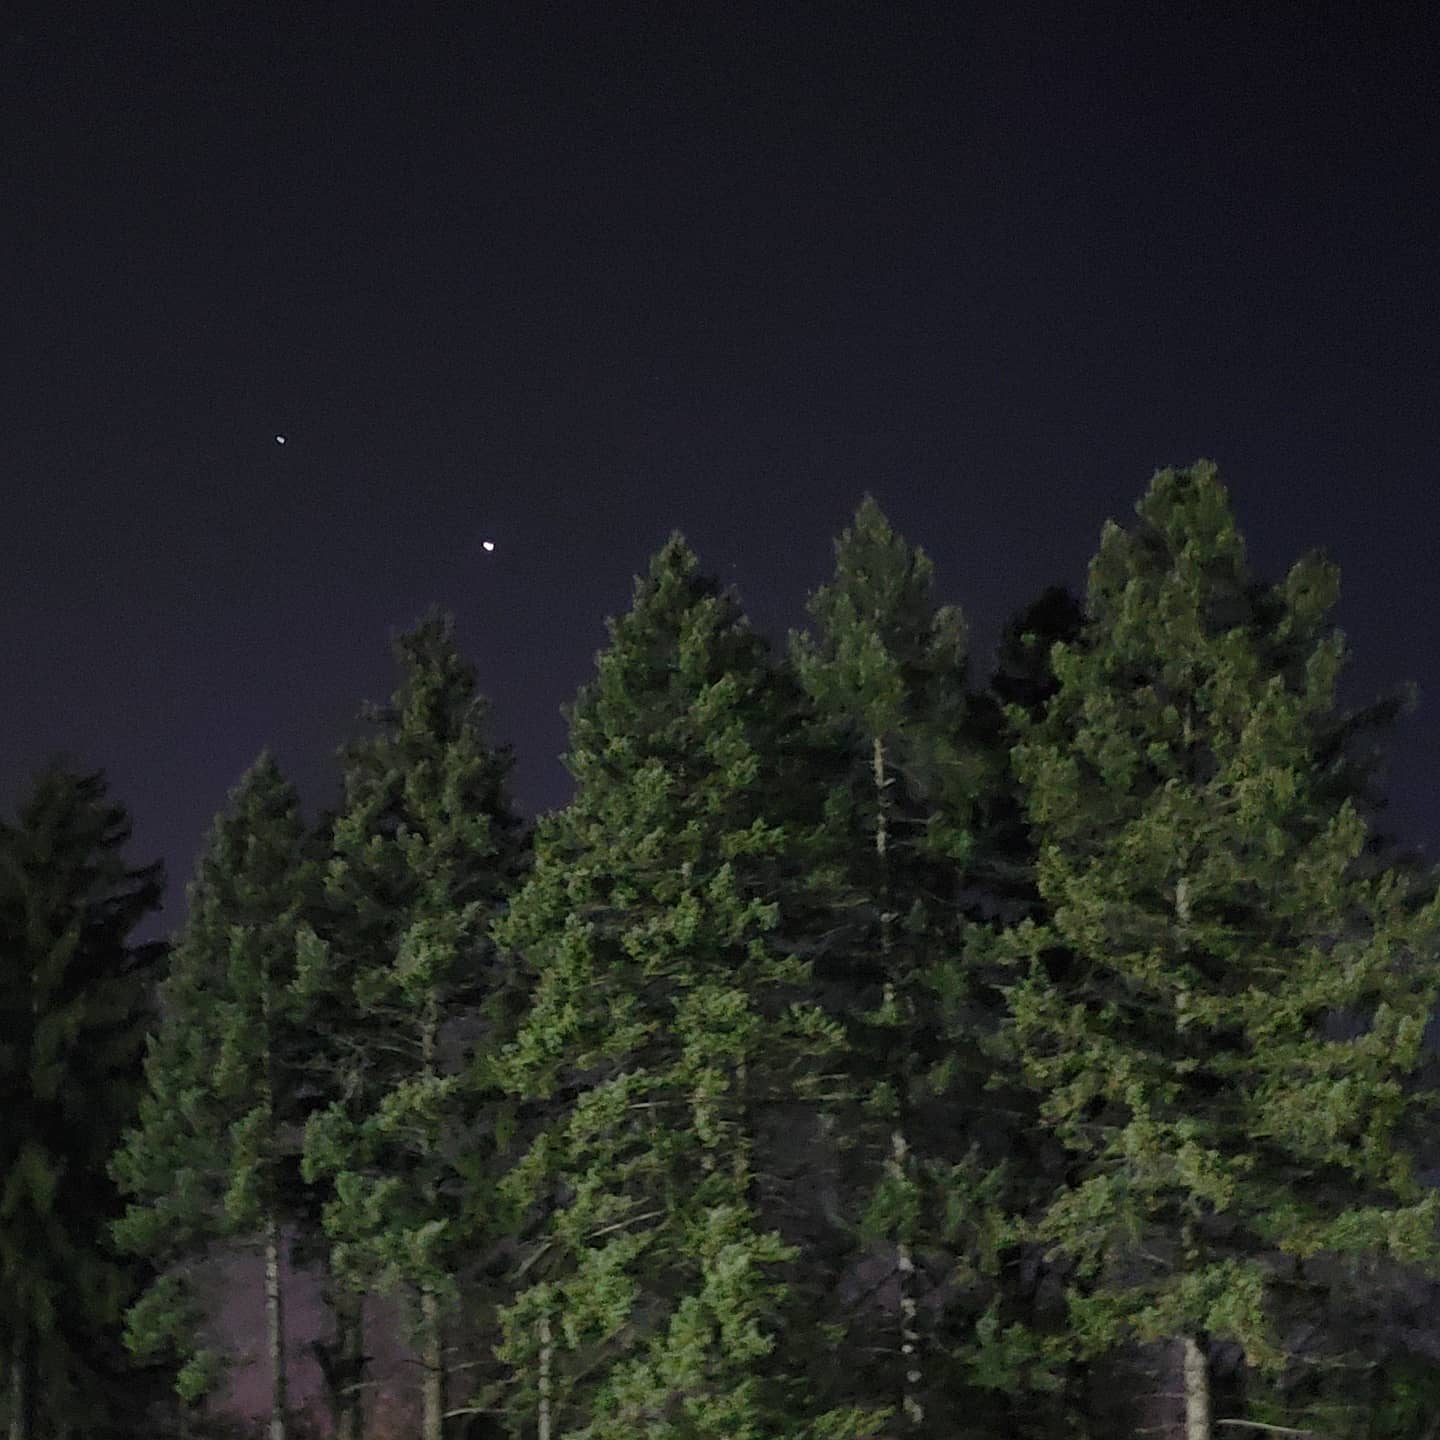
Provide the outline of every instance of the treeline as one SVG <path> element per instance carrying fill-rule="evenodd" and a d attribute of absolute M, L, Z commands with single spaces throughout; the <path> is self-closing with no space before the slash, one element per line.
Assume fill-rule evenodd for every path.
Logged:
<path fill-rule="evenodd" d="M 170 947 L 127 938 L 159 898 L 159 872 L 125 864 L 126 820 L 98 778 L 51 767 L 2 833 L 0 1324 L 11 1440 L 205 1434 L 199 1412 L 230 1361 L 205 1266 L 234 1246 L 263 1252 L 273 1440 L 296 1436 L 281 1341 L 288 1262 L 322 1270 L 336 1340 L 323 1351 L 334 1434 L 370 1435 L 365 1297 L 393 1297 L 421 1371 L 422 1440 L 734 1440 L 1263 1434 L 1418 1440 L 1440 1412 L 1440 1344 L 1422 1317 L 1439 1293 L 1438 1194 L 1419 1179 L 1436 1149 L 1433 1063 L 1422 1039 L 1440 993 L 1440 908 L 1434 875 L 1378 830 L 1380 740 L 1401 701 L 1342 711 L 1334 567 L 1308 556 L 1273 586 L 1252 579 L 1224 486 L 1206 463 L 1156 475 L 1130 528 L 1106 525 L 1082 602 L 1053 589 L 1008 627 L 990 675 L 972 674 L 962 616 L 934 598 L 929 562 L 867 501 L 836 546 L 836 569 L 783 653 L 773 653 L 678 536 L 658 552 L 569 713 L 573 800 L 526 832 L 509 795 L 510 764 L 446 617 L 433 613 L 398 641 L 399 689 L 342 751 L 343 801 L 314 822 L 271 756 L 261 755 L 213 825 Z"/>

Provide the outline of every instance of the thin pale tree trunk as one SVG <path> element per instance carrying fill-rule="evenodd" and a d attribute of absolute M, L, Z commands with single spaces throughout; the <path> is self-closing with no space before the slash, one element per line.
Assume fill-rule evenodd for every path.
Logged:
<path fill-rule="evenodd" d="M 914 1263 L 908 1236 L 901 1234 L 896 1243 L 897 1304 L 899 1324 L 902 1411 L 913 1430 L 923 1425 L 924 1411 L 916 1390 L 921 1381 L 918 1329 L 916 1325 L 917 1307 L 913 1292 Z M 881 877 L 881 947 L 886 1009 L 896 1001 L 892 968 L 893 924 L 889 850 L 890 785 L 883 739 L 876 735 L 872 747 L 873 774 L 877 805 L 875 846 Z M 891 1147 L 886 1166 L 898 1187 L 906 1183 L 910 1169 L 908 1141 L 902 1124 L 898 1123 L 891 1132 Z M 898 1097 L 903 1110 L 906 1098 L 903 1082 Z"/>
<path fill-rule="evenodd" d="M 269 1160 L 265 1167 L 265 1185 L 267 1193 L 265 1227 L 265 1301 L 267 1348 L 271 1379 L 271 1397 L 268 1440 L 288 1440 L 288 1404 L 282 1280 L 282 1235 L 275 1193 L 274 1158 L 276 1143 L 276 1063 L 273 1012 L 274 999 L 269 954 L 265 952 L 262 962 L 261 1008 L 264 1031 L 264 1052 L 263 1091 L 269 1119 L 268 1136 Z"/>
<path fill-rule="evenodd" d="M 23 1323 L 12 1341 L 9 1367 L 10 1389 L 10 1419 L 8 1431 L 9 1440 L 33 1440 L 33 1418 L 34 1398 L 33 1394 L 28 1330 Z"/>
<path fill-rule="evenodd" d="M 552 1408 L 552 1380 L 553 1346 L 550 1318 L 547 1312 L 541 1316 L 539 1322 L 540 1351 L 539 1356 L 539 1383 L 537 1440 L 551 1440 Z"/>
<path fill-rule="evenodd" d="M 1208 1355 L 1196 1335 L 1186 1335 L 1183 1339 L 1183 1383 L 1185 1410 L 1185 1440 L 1212 1440 L 1212 1414 Z M 1175 907 L 1178 933 L 1182 946 L 1186 943 L 1192 915 L 1189 875 L 1183 871 L 1176 882 Z M 1197 1263 L 1199 1259 L 1199 1237 L 1193 1225 L 1187 1222 L 1184 1228 L 1183 1240 L 1186 1263 Z M 1190 740 L 1191 724 L 1188 713 L 1185 724 L 1186 741 Z"/>
<path fill-rule="evenodd" d="M 423 1369 L 422 1394 L 422 1440 L 444 1440 L 445 1384 L 443 1331 L 439 1299 L 433 1292 L 425 1291 L 420 1296 L 421 1318 L 421 1357 Z"/>
<path fill-rule="evenodd" d="M 923 1407 L 915 1391 L 922 1378 L 919 1355 L 919 1335 L 916 1321 L 918 1308 L 912 1290 L 914 1266 L 911 1248 L 906 1238 L 901 1237 L 896 1244 L 897 1257 L 898 1305 L 904 1386 L 902 1392 L 902 1410 L 912 1426 L 919 1427 L 924 1419 Z M 897 1128 L 892 1134 L 891 1168 L 896 1177 L 903 1179 L 908 1169 L 908 1153 L 903 1132 Z"/>
<path fill-rule="evenodd" d="M 1183 1368 L 1185 1407 L 1185 1440 L 1212 1440 L 1210 1377 L 1208 1359 L 1205 1349 L 1196 1337 L 1187 1335 L 1183 1339 Z"/>
<path fill-rule="evenodd" d="M 445 1372 L 444 1339 L 439 1298 L 432 1289 L 422 1289 L 420 1296 L 423 1380 L 422 1391 L 422 1440 L 443 1440 L 445 1427 Z M 427 997 L 421 1028 L 422 1071 L 428 1081 L 437 1075 L 437 1047 L 439 1028 L 439 1001 L 433 987 Z M 428 1198 L 433 1202 L 433 1192 Z"/>
<path fill-rule="evenodd" d="M 268 1432 L 269 1440 L 287 1440 L 288 1431 L 286 1367 L 282 1280 L 281 1274 L 282 1242 L 280 1227 L 273 1213 L 267 1220 L 265 1254 L 265 1289 L 267 1344 L 271 1378 L 271 1402 Z"/>

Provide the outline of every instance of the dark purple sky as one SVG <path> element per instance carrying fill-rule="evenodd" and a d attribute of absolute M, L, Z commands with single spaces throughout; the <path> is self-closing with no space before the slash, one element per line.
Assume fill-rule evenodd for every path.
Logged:
<path fill-rule="evenodd" d="M 74 6 L 24 0 L 0 18 L 4 495 L 0 524 L 0 801 L 55 747 L 105 768 L 137 819 L 136 858 L 165 855 L 177 904 L 203 830 L 241 770 L 268 743 L 316 805 L 329 798 L 332 752 L 360 701 L 391 688 L 387 634 L 436 599 L 451 606 L 519 760 L 518 791 L 531 810 L 565 800 L 560 705 L 573 695 L 647 556 L 677 524 L 773 633 L 800 621 L 803 595 L 829 573 L 831 540 L 867 488 L 937 560 L 944 593 L 966 608 L 983 655 L 1004 617 L 1053 580 L 1078 581 L 1106 516 L 1125 517 L 1156 466 L 1212 456 L 1230 481 L 1258 570 L 1272 574 L 1320 543 L 1343 565 L 1355 698 L 1416 678 L 1423 709 L 1400 733 L 1393 770 L 1396 824 L 1439 849 L 1440 375 L 1440 51 L 1432 7 L 1273 3 L 1032 7 L 1015 3 L 607 4 Z"/>

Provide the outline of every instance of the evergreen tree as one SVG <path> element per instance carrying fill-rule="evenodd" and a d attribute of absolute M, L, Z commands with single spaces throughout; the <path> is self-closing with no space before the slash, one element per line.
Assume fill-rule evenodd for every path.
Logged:
<path fill-rule="evenodd" d="M 142 1276 L 110 1243 L 108 1226 L 118 1213 L 118 1195 L 107 1174 L 108 1159 L 137 1104 L 153 967 L 163 958 L 164 945 L 132 942 L 134 928 L 160 905 L 161 866 L 131 867 L 122 855 L 132 831 L 126 809 L 109 799 L 103 775 L 75 773 L 56 762 L 40 773 L 20 806 L 15 826 L 0 828 L 0 1230 L 0 1339 L 4 1345 L 4 1385 L 11 1440 L 32 1440 L 40 1434 L 114 1436 L 126 1433 L 127 1409 L 145 1382 L 114 1343 L 122 1310 Z"/>
<path fill-rule="evenodd" d="M 488 739 L 488 708 L 477 692 L 474 670 L 456 651 L 450 619 L 437 611 L 396 642 L 403 680 L 388 709 L 369 712 L 378 728 L 346 753 L 344 806 L 334 825 L 323 921 L 305 939 L 301 993 L 312 1010 L 323 1005 L 333 1017 L 320 1031 L 345 1092 L 313 1117 L 305 1139 L 305 1175 L 331 1187 L 324 1218 L 339 1279 L 353 1288 L 398 1292 L 409 1304 L 423 1368 L 423 1436 L 440 1440 L 447 1411 L 446 1322 L 458 1306 L 458 1270 L 495 1221 L 482 1196 L 488 1183 L 485 1156 L 493 1148 L 478 1091 L 461 1056 L 499 975 L 488 931 L 524 864 L 524 839 L 508 793 L 511 756 Z"/>
<path fill-rule="evenodd" d="M 792 1091 L 840 1035 L 803 996 L 809 968 L 778 941 L 788 837 L 770 816 L 768 761 L 779 721 L 764 646 L 677 535 L 656 556 L 569 715 L 573 802 L 539 826 L 534 873 L 496 933 L 517 954 L 534 998 L 494 1074 L 545 1122 L 504 1183 L 516 1206 L 540 1215 L 540 1231 L 522 1262 L 528 1285 L 503 1315 L 505 1357 L 517 1375 L 510 1406 L 513 1434 L 616 1440 L 642 1434 L 661 1440 L 752 1440 L 789 1435 L 846 1436 L 871 1433 L 879 1418 L 848 1409 L 814 1415 L 801 1377 L 777 1372 L 773 1351 L 786 1316 L 785 1268 L 795 1255 L 758 1217 L 763 1178 L 754 1169 L 756 1110 Z"/>
<path fill-rule="evenodd" d="M 1007 1158 L 1004 1194 L 1007 1214 L 1034 1218 L 1065 1180 L 1066 1152 L 1040 1118 L 1039 1097 L 1027 1087 L 995 1035 L 994 1025 L 1004 1015 L 1005 966 L 996 964 L 985 939 L 993 929 L 1040 917 L 1045 909 L 1036 882 L 1037 852 L 1009 752 L 1015 740 L 1009 711 L 1016 706 L 1027 719 L 1038 719 L 1058 686 L 1051 659 L 1056 643 L 1073 643 L 1083 630 L 1084 610 L 1078 598 L 1065 587 L 1052 586 L 1013 616 L 1001 633 L 989 681 L 970 701 L 970 735 L 992 768 L 978 794 L 974 820 L 974 845 L 965 870 L 970 917 L 962 963 L 986 1024 L 978 1039 L 992 1071 L 983 1116 L 1002 1123 Z M 1051 1254 L 1022 1227 L 1018 1235 L 1011 1226 L 987 1312 L 967 1340 L 975 1357 L 973 1369 L 1006 1412 L 1001 1426 L 1009 1433 L 1046 1436 L 1113 1433 L 1113 1423 L 1104 1415 L 1091 1416 L 1086 1390 L 1112 1388 L 1114 1379 L 1076 1361 L 1067 1343 L 1064 1286 L 1071 1269 L 1064 1255 Z"/>
<path fill-rule="evenodd" d="M 996 1025 L 995 1005 L 962 953 L 970 912 L 980 901 L 981 861 L 975 844 L 997 768 L 967 692 L 966 634 L 959 611 L 936 604 L 929 558 L 893 532 L 876 503 L 868 497 L 836 546 L 836 576 L 810 600 L 814 632 L 792 637 L 792 664 L 810 704 L 809 731 L 824 812 L 805 838 L 812 903 L 817 906 L 816 978 L 848 1033 L 840 1088 L 849 1098 L 824 1116 L 845 1149 L 851 1194 L 864 1212 L 858 1233 L 889 1256 L 882 1269 L 872 1252 L 861 1264 L 869 1297 L 884 1296 L 892 1314 L 880 1337 L 864 1312 L 846 1315 L 846 1342 L 836 1352 L 854 1389 L 876 1388 L 898 1408 L 908 1434 L 971 1425 L 979 1433 L 1010 1418 L 989 1413 L 965 1377 L 991 1374 L 995 1358 L 983 1356 L 993 1324 L 981 1322 L 1015 1224 L 1005 1213 L 1002 1162 L 1015 1140 L 986 1089 L 995 1079 L 981 1040 Z M 1008 1372 L 990 1388 L 1012 1391 L 1017 1378 Z"/>
<path fill-rule="evenodd" d="M 1333 567 L 1305 558 L 1259 607 L 1227 497 L 1211 465 L 1156 475 L 1131 533 L 1108 525 L 1091 569 L 1084 634 L 1054 652 L 1059 687 L 1038 722 L 1013 712 L 1023 738 L 1013 753 L 1038 851 L 1043 923 L 1024 920 L 1002 937 L 1000 951 L 1016 969 L 1009 995 L 1013 1046 L 1072 1162 L 1065 1186 L 1047 1208 L 1036 1233 L 1075 1262 L 1069 1317 L 1082 1352 L 1095 1355 L 1128 1337 L 1177 1340 L 1183 1352 L 1187 1440 L 1210 1436 L 1210 1346 L 1233 1340 L 1253 1367 L 1283 1364 L 1274 1321 L 1292 1265 L 1311 1256 L 1388 1256 L 1435 1264 L 1438 1197 L 1422 1190 L 1409 1157 L 1421 1097 L 1405 1089 L 1440 983 L 1434 959 L 1440 908 L 1401 873 L 1365 863 L 1366 826 L 1317 739 L 1332 724 L 1342 641 L 1327 620 L 1338 587 Z M 1339 1034 L 1325 1022 L 1339 1010 L 1365 1017 L 1360 1033 Z"/>
<path fill-rule="evenodd" d="M 163 1267 L 163 1273 L 129 1311 L 127 1341 L 139 1355 L 172 1352 L 184 1360 L 177 1385 L 184 1398 L 196 1399 L 211 1388 L 223 1368 L 223 1357 L 196 1341 L 206 1317 L 193 1283 L 196 1266 L 220 1243 L 258 1243 L 264 1252 L 267 1356 L 271 1385 L 270 1440 L 284 1440 L 288 1432 L 282 1286 L 284 1235 L 314 1209 L 298 1174 L 299 1129 L 306 1109 L 300 1071 L 306 1040 L 291 990 L 296 961 L 295 931 L 305 916 L 313 884 L 305 862 L 306 832 L 297 796 L 269 754 L 263 754 L 236 787 L 212 828 L 189 892 L 189 914 L 177 941 L 161 1001 L 162 1017 L 145 1065 L 148 1087 L 137 1123 L 114 1160 L 114 1173 L 133 1200 L 116 1231 L 122 1245 Z"/>

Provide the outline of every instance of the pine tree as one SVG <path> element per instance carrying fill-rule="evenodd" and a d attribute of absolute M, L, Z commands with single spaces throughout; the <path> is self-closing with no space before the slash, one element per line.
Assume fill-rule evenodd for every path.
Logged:
<path fill-rule="evenodd" d="M 352 996 L 338 997 L 322 983 L 317 986 L 318 933 L 332 924 L 332 911 L 324 892 L 324 880 L 333 857 L 335 811 L 324 811 L 306 828 L 300 864 L 306 878 L 308 903 L 295 932 L 296 955 L 288 1003 L 293 1009 L 294 1031 L 303 1040 L 288 1066 L 289 1082 L 299 1103 L 297 1117 L 309 1118 L 352 1093 L 354 1079 L 344 1063 L 355 1041 L 356 1014 Z M 302 1181 L 294 1196 L 300 1210 L 292 1216 L 291 1267 L 321 1274 L 320 1297 L 333 1334 L 314 1337 L 307 1347 L 319 1370 L 324 1401 L 335 1440 L 363 1440 L 366 1422 L 365 1396 L 369 1390 L 365 1295 L 354 1287 L 337 1262 L 336 1247 L 324 1228 L 325 1207 L 334 1194 L 326 1181 L 303 1181 L 303 1130 L 300 1141 Z"/>
<path fill-rule="evenodd" d="M 285 1235 L 314 1208 L 298 1175 L 299 1127 L 306 1111 L 300 1065 L 306 1042 L 291 991 L 296 962 L 296 932 L 311 902 L 313 883 L 305 864 L 306 831 L 297 796 L 269 755 L 264 753 L 232 792 L 227 807 L 214 822 L 189 892 L 189 914 L 174 948 L 170 975 L 161 994 L 162 1019 L 145 1064 L 148 1087 L 138 1120 L 115 1159 L 114 1173 L 133 1200 L 116 1231 L 122 1245 L 162 1266 L 164 1273 L 129 1312 L 127 1341 L 139 1355 L 172 1352 L 183 1360 L 177 1387 L 187 1400 L 208 1392 L 223 1369 L 224 1356 L 196 1345 L 205 1310 L 193 1284 L 195 1266 L 220 1244 L 257 1244 L 264 1253 L 267 1359 L 272 1380 L 269 1436 L 284 1440 L 288 1432 L 283 1280 Z"/>
<path fill-rule="evenodd" d="M 334 822 L 325 918 L 307 938 L 300 991 L 309 1007 L 329 1006 L 328 1042 L 346 1093 L 315 1114 L 305 1137 L 305 1175 L 331 1187 L 324 1215 L 339 1280 L 353 1288 L 397 1292 L 409 1302 L 423 1370 L 423 1436 L 440 1440 L 447 1411 L 447 1321 L 458 1305 L 457 1270 L 485 1234 L 486 1154 L 494 1139 L 486 1133 L 480 1097 L 461 1054 L 464 1033 L 473 1030 L 499 975 L 488 931 L 524 864 L 525 842 L 507 790 L 511 756 L 488 738 L 488 708 L 477 692 L 474 670 L 456 651 L 451 620 L 436 611 L 396 642 L 403 680 L 388 709 L 369 712 L 378 728 L 345 754 L 345 806 Z"/>
<path fill-rule="evenodd" d="M 979 743 L 967 689 L 966 634 L 959 611 L 935 603 L 930 560 L 892 530 L 876 503 L 868 497 L 836 546 L 836 575 L 810 602 L 814 634 L 792 636 L 792 662 L 811 709 L 810 732 L 825 809 L 805 843 L 820 929 L 816 972 L 847 1032 L 843 1087 L 851 1098 L 825 1116 L 848 1150 L 851 1185 L 865 1210 L 860 1234 L 889 1250 L 888 1270 L 875 1279 L 873 1256 L 866 1275 L 894 1308 L 873 1384 L 899 1409 L 906 1434 L 978 1419 L 937 1321 L 950 1308 L 950 1328 L 976 1340 L 977 1298 L 989 1288 L 1008 1234 L 999 1164 L 1010 1143 L 982 1089 L 992 1077 L 977 1034 L 995 1021 L 962 955 L 969 910 L 975 902 L 976 831 L 995 766 Z M 870 1327 L 864 1315 L 850 1315 L 842 1358 L 854 1382 L 876 1368 L 853 1348 Z"/>
<path fill-rule="evenodd" d="M 878 1418 L 847 1410 L 812 1416 L 801 1377 L 776 1373 L 772 1352 L 786 1313 L 784 1271 L 794 1253 L 757 1219 L 763 1178 L 753 1169 L 757 1110 L 786 1093 L 839 1038 L 817 1008 L 801 1003 L 808 967 L 776 941 L 786 833 L 767 816 L 767 755 L 777 743 L 765 647 L 677 535 L 656 556 L 570 713 L 568 764 L 577 784 L 572 804 L 540 825 L 534 872 L 497 933 L 534 985 L 532 1003 L 495 1073 L 512 1092 L 547 1119 L 506 1180 L 506 1194 L 541 1214 L 541 1229 L 523 1262 L 532 1281 L 503 1315 L 505 1357 L 518 1377 L 510 1408 L 514 1434 L 559 1435 L 609 1440 L 638 1435 L 692 1440 L 870 1434 Z"/>
<path fill-rule="evenodd" d="M 1009 754 L 1015 739 L 1009 713 L 1015 707 L 1028 719 L 1038 719 L 1057 687 L 1051 656 L 1057 642 L 1074 643 L 1083 628 L 1083 605 L 1067 588 L 1052 585 L 1014 615 L 1002 630 L 987 686 L 970 696 L 969 737 L 991 767 L 977 793 L 973 822 L 974 842 L 965 867 L 968 922 L 960 961 L 970 1002 L 985 1022 L 974 1036 L 991 1076 L 978 1118 L 1005 1153 L 1004 1211 L 1008 1218 L 986 1311 L 968 1334 L 949 1327 L 950 1342 L 968 1356 L 972 1382 L 989 1392 L 992 1425 L 1008 1434 L 1049 1436 L 1092 1434 L 1086 1391 L 1095 1383 L 1106 1388 L 1110 1376 L 1091 1376 L 1067 1345 L 1063 1288 L 1069 1265 L 1063 1255 L 1051 1254 L 1016 1219 L 1036 1216 L 1064 1181 L 1065 1152 L 1041 1120 L 1039 1098 L 1025 1083 L 996 1033 L 1005 1011 L 1002 986 L 1009 977 L 1005 967 L 996 963 L 987 939 L 995 930 L 1044 913 L 1036 881 L 1037 854 Z M 1109 1433 L 1105 1417 L 1097 1417 L 1101 1434 Z M 954 1318 L 964 1325 L 966 1312 L 958 1309 Z"/>
<path fill-rule="evenodd" d="M 56 761 L 39 774 L 22 803 L 15 826 L 0 828 L 0 1233 L 0 1335 L 11 1440 L 78 1432 L 97 1436 L 125 1434 L 125 1410 L 142 1384 L 113 1343 L 121 1312 L 140 1276 L 111 1243 L 107 1228 L 118 1212 L 118 1195 L 107 1174 L 108 1159 L 137 1104 L 153 969 L 164 956 L 163 944 L 132 942 L 131 933 L 159 904 L 162 887 L 160 866 L 131 867 L 122 855 L 132 833 L 126 809 L 111 800 L 102 774 L 78 774 Z"/>
<path fill-rule="evenodd" d="M 1023 739 L 1013 752 L 1038 850 L 1043 922 L 1021 921 L 1001 941 L 1016 974 L 1009 991 L 1013 1044 L 1072 1165 L 1036 1232 L 1076 1265 L 1068 1307 L 1082 1351 L 1095 1355 L 1128 1338 L 1177 1341 L 1183 1353 L 1187 1440 L 1210 1437 L 1209 1346 L 1232 1340 L 1256 1368 L 1284 1363 L 1273 1320 L 1291 1266 L 1307 1257 L 1384 1255 L 1434 1265 L 1438 1196 L 1423 1192 L 1407 1152 L 1422 1096 L 1405 1090 L 1440 983 L 1434 959 L 1440 905 L 1417 901 L 1411 876 L 1365 863 L 1366 827 L 1317 738 L 1334 730 L 1334 693 L 1343 645 L 1327 618 L 1338 588 L 1334 569 L 1318 558 L 1303 559 L 1259 607 L 1227 496 L 1210 464 L 1156 475 L 1132 532 L 1108 525 L 1090 572 L 1085 631 L 1054 654 L 1059 687 L 1038 723 L 1014 711 Z M 1339 1010 L 1365 1017 L 1362 1031 L 1340 1039 L 1325 1024 Z"/>

